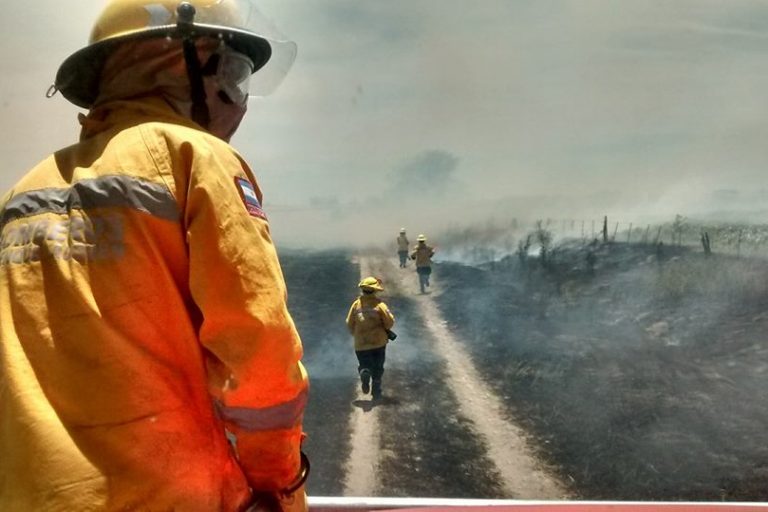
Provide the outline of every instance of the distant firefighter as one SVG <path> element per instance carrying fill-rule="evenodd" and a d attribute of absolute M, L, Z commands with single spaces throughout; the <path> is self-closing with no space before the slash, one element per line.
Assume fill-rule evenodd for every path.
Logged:
<path fill-rule="evenodd" d="M 383 291 L 382 281 L 374 277 L 367 277 L 358 284 L 362 294 L 352 303 L 346 319 L 346 323 L 350 333 L 354 336 L 354 348 L 359 363 L 358 370 L 361 382 L 361 389 L 364 394 L 371 392 L 372 398 L 376 400 L 382 398 L 382 379 L 384 368 L 386 347 L 389 340 L 394 340 L 396 336 L 392 329 L 395 319 L 385 303 L 377 296 L 377 292 Z"/>
<path fill-rule="evenodd" d="M 421 233 L 417 238 L 417 244 L 410 257 L 415 260 L 417 273 L 419 277 L 420 292 L 425 294 L 425 288 L 430 286 L 430 276 L 432 271 L 431 267 L 432 263 L 431 259 L 435 252 L 434 248 L 426 244 L 427 238 Z"/>
<path fill-rule="evenodd" d="M 408 257 L 408 254 L 410 243 L 406 235 L 406 228 L 401 228 L 398 236 L 396 240 L 397 241 L 398 253 L 400 264 L 400 268 L 405 268 Z"/>

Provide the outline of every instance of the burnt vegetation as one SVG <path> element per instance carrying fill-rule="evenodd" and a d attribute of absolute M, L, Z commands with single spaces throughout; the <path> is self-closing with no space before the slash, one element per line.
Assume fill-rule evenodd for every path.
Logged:
<path fill-rule="evenodd" d="M 768 261 L 735 255 L 711 254 L 708 236 L 698 249 L 675 243 L 618 243 L 609 238 L 552 243 L 539 222 L 532 234 L 524 235 L 516 253 L 493 263 L 469 265 L 442 263 L 435 276 L 445 290 L 437 299 L 446 318 L 470 345 L 473 361 L 537 440 L 542 456 L 558 468 L 562 477 L 583 499 L 654 500 L 764 500 L 768 498 L 768 433 L 768 404 L 762 399 L 768 367 Z M 536 255 L 530 241 L 546 241 Z M 674 236 L 680 236 L 684 219 L 678 218 Z"/>

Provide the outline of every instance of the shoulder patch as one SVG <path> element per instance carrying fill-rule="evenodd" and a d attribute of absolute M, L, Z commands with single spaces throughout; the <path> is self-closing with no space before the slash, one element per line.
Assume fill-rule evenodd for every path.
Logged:
<path fill-rule="evenodd" d="M 263 212 L 262 207 L 254 188 L 250 181 L 244 178 L 236 176 L 235 179 L 235 183 L 246 208 L 246 209 L 251 216 L 266 220 L 267 220 L 266 214 Z"/>

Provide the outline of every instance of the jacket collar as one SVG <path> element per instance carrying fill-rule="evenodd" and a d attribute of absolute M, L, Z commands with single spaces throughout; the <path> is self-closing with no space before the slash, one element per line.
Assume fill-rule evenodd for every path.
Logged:
<path fill-rule="evenodd" d="M 136 99 L 114 101 L 97 106 L 86 115 L 81 113 L 78 117 L 81 127 L 80 140 L 84 140 L 106 131 L 116 128 L 123 128 L 151 121 L 156 121 L 177 124 L 197 129 L 204 130 L 198 124 L 180 114 L 162 97 L 148 97 Z"/>

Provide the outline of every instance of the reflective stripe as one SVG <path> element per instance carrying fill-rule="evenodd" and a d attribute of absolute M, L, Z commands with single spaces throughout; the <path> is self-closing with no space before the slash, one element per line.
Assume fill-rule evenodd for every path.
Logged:
<path fill-rule="evenodd" d="M 0 228 L 12 220 L 43 213 L 65 214 L 72 210 L 85 210 L 108 207 L 122 207 L 135 209 L 166 220 L 179 221 L 180 214 L 177 202 L 165 185 L 127 176 L 107 176 L 99 178 L 84 180 L 74 183 L 70 188 L 46 188 L 20 193 L 12 197 L 5 206 L 0 217 Z"/>
<path fill-rule="evenodd" d="M 288 429 L 298 424 L 302 416 L 307 400 L 308 394 L 306 389 L 294 399 L 288 402 L 274 406 L 262 408 L 230 407 L 225 407 L 217 403 L 219 411 L 223 419 L 233 423 L 239 427 L 251 431 L 258 431 Z"/>

